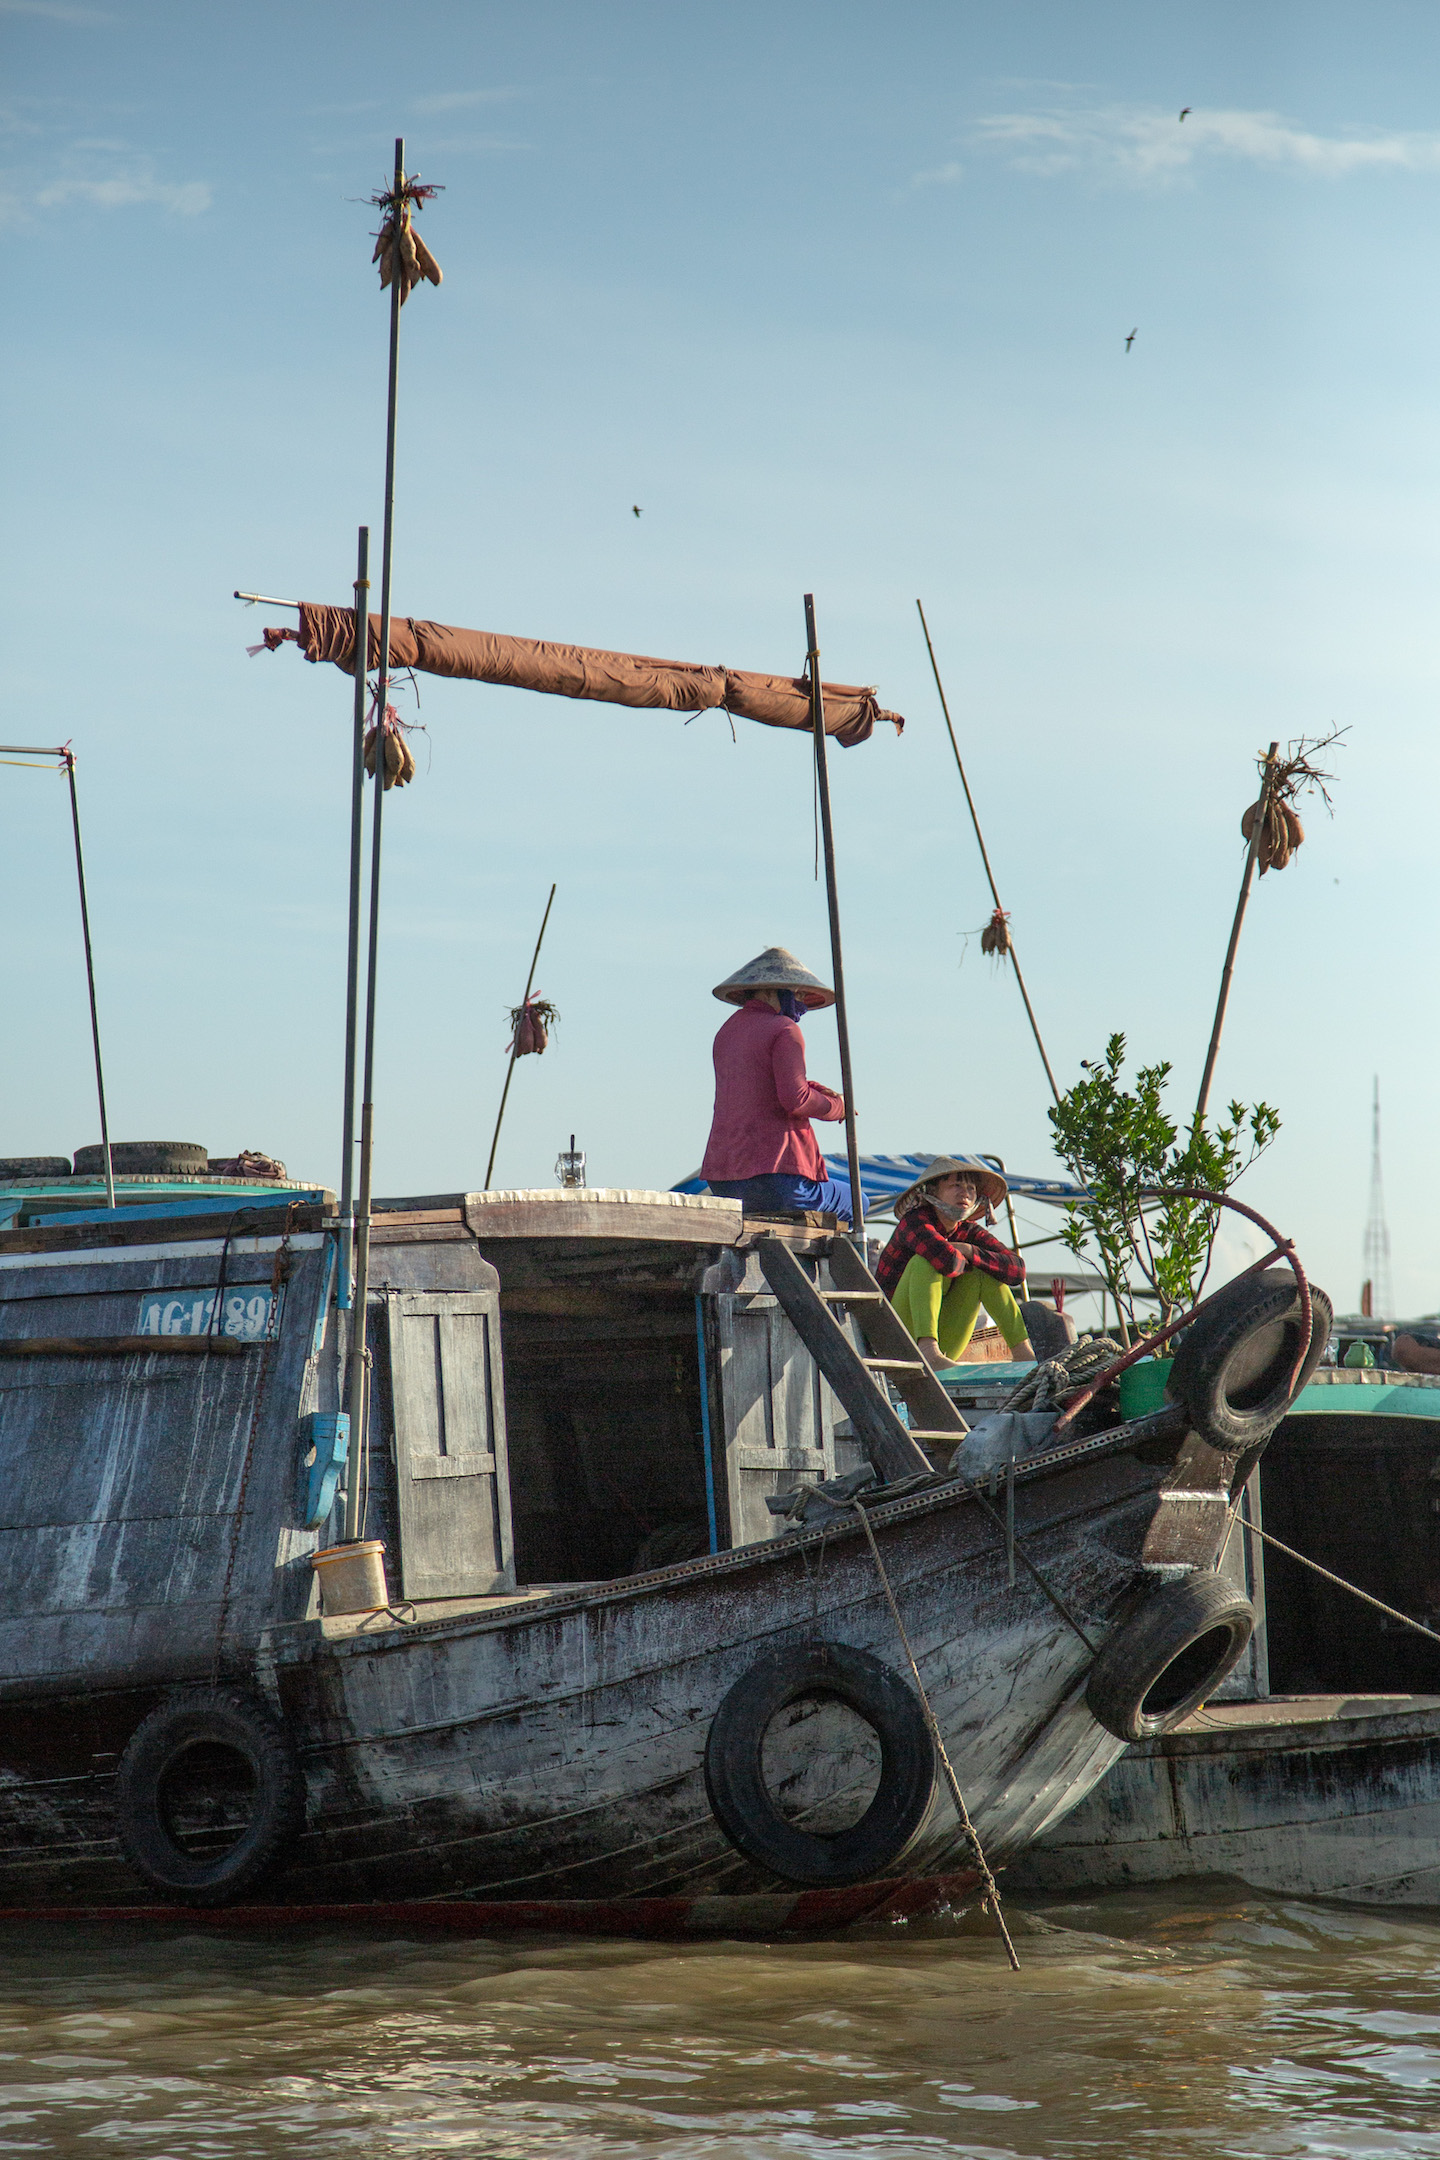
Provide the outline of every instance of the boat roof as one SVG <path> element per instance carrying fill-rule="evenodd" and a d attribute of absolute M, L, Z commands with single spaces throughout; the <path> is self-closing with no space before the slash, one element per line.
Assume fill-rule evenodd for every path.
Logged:
<path fill-rule="evenodd" d="M 447 1193 L 379 1198 L 373 1202 L 376 1239 L 389 1243 L 473 1235 L 483 1246 L 509 1240 L 732 1247 L 755 1228 L 772 1228 L 800 1243 L 829 1240 L 828 1219 L 797 1218 L 787 1224 L 747 1221 L 739 1202 L 706 1195 L 696 1197 L 646 1189 L 556 1188 Z M 0 1253 L 94 1251 L 181 1239 L 203 1243 L 237 1235 L 263 1237 L 338 1228 L 334 1194 L 321 1188 L 264 1184 L 237 1194 L 234 1180 L 221 1192 L 174 1194 L 147 1205 L 45 1212 L 0 1221 Z"/>
<path fill-rule="evenodd" d="M 226 1203 L 233 1207 L 266 1206 L 298 1200 L 333 1204 L 334 1195 L 314 1181 L 175 1174 L 143 1176 L 117 1175 L 114 1179 L 117 1215 L 122 1209 L 128 1217 L 137 1211 L 151 1218 L 179 1213 L 216 1214 Z M 69 1176 L 26 1180 L 0 1180 L 0 1231 L 62 1221 L 71 1224 L 112 1221 L 103 1176 Z"/>

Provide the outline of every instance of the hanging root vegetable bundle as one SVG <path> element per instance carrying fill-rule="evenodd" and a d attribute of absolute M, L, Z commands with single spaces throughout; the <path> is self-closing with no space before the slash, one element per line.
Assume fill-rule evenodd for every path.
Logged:
<path fill-rule="evenodd" d="M 1334 777 L 1314 763 L 1315 754 L 1340 740 L 1348 729 L 1335 729 L 1322 738 L 1292 740 L 1283 759 L 1278 757 L 1269 772 L 1269 786 L 1261 788 L 1266 810 L 1256 850 L 1261 876 L 1270 868 L 1284 869 L 1306 838 L 1304 828 L 1293 802 L 1301 792 L 1317 788 L 1329 809 L 1332 803 L 1325 783 Z M 1242 817 L 1241 830 L 1247 845 L 1253 837 L 1261 806 L 1258 801 L 1248 806 Z M 1267 771 L 1267 758 L 1258 759 L 1263 784 Z"/>
<path fill-rule="evenodd" d="M 1272 787 L 1257 851 L 1257 858 L 1262 877 L 1269 868 L 1284 869 L 1305 838 L 1304 828 L 1297 814 L 1288 803 L 1278 800 Z M 1242 819 L 1242 834 L 1248 844 L 1254 831 L 1259 805 L 1255 802 L 1247 808 Z"/>
<path fill-rule="evenodd" d="M 521 1006 L 511 1009 L 512 1041 L 506 1047 L 516 1058 L 529 1054 L 543 1054 L 548 1045 L 549 1029 L 558 1023 L 560 1016 L 553 1004 L 537 995 L 527 998 Z"/>
<path fill-rule="evenodd" d="M 434 185 L 421 185 L 416 178 L 411 180 L 397 193 L 391 186 L 370 199 L 385 214 L 371 260 L 379 263 L 382 290 L 398 281 L 401 306 L 422 277 L 438 287 L 442 282 L 443 272 L 413 224 L 413 212 L 439 191 Z"/>
<path fill-rule="evenodd" d="M 1008 915 L 997 906 L 981 935 L 981 950 L 983 954 L 1002 959 L 1011 951 L 1012 942 L 1008 924 Z"/>
<path fill-rule="evenodd" d="M 416 763 L 406 739 L 404 724 L 393 707 L 387 705 L 382 726 L 379 730 L 373 721 L 366 734 L 364 744 L 364 763 L 366 772 L 373 777 L 376 766 L 376 747 L 377 733 L 382 735 L 384 748 L 384 789 L 406 785 L 416 776 Z"/>

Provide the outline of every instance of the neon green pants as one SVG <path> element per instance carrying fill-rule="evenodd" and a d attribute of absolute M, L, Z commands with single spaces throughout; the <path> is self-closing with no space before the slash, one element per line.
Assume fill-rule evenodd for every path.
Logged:
<path fill-rule="evenodd" d="M 1026 1324 L 1011 1289 L 980 1269 L 969 1268 L 957 1278 L 944 1276 L 917 1255 L 909 1260 L 891 1299 L 907 1330 L 916 1340 L 936 1338 L 942 1357 L 958 1363 L 971 1338 L 981 1306 L 999 1327 L 1007 1345 L 1013 1349 L 1026 1339 Z"/>

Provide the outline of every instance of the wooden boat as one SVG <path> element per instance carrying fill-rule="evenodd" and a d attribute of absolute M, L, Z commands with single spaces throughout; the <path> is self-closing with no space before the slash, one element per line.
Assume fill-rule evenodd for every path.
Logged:
<path fill-rule="evenodd" d="M 472 1920 L 649 1930 L 811 1928 L 964 1894 L 977 1865 L 936 1767 L 886 1583 L 988 1858 L 1003 1865 L 1076 1806 L 1123 1746 L 1092 1712 L 1094 1676 L 1176 1593 L 1212 1573 L 1237 1463 L 1173 1409 L 1126 1426 L 1099 1400 L 1064 1445 L 1013 1466 L 1009 1510 L 946 1472 L 964 1425 L 847 1240 L 817 1220 L 748 1221 L 728 1200 L 582 1190 L 448 1195 L 378 1205 L 366 1322 L 375 1378 L 369 1447 L 350 1464 L 337 1411 L 350 1317 L 335 1305 L 336 1220 L 322 1201 L 218 1214 L 33 1224 L 0 1235 L 0 1907 L 128 1909 L 145 1900 L 315 1908 L 463 1899 Z M 322 1611 L 313 1557 L 333 1543 L 341 1480 L 368 1474 L 366 1530 L 385 1544 L 386 1585 L 362 1612 Z M 1175 1717 L 1234 1655 L 1249 1623 L 1229 1607 L 1135 1675 L 1139 1694 Z M 867 1469 L 872 1547 L 846 1492 Z"/>
<path fill-rule="evenodd" d="M 1070 1817 L 1024 1856 L 1011 1879 L 1052 1892 L 1222 1873 L 1272 1891 L 1386 1905 L 1440 1905 L 1440 1648 L 1254 1539 L 1245 1555 L 1237 1538 L 1230 1564 L 1245 1567 L 1260 1615 L 1256 1664 L 1237 1691 L 1233 1684 L 1172 1732 L 1134 1746 Z M 1257 1472 L 1253 1518 L 1286 1544 L 1431 1630 L 1440 1630 L 1440 1581 L 1435 1562 L 1440 1482 L 1440 1380 L 1418 1375 L 1337 1368 L 1318 1371 L 1273 1440 Z"/>

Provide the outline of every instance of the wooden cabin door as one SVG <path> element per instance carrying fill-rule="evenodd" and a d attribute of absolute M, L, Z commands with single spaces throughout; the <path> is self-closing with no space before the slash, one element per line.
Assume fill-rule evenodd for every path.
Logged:
<path fill-rule="evenodd" d="M 497 1291 L 399 1294 L 387 1298 L 402 1595 L 419 1600 L 494 1594 L 514 1589 L 514 1578 Z"/>
<path fill-rule="evenodd" d="M 725 1457 L 732 1548 L 781 1534 L 786 1524 L 765 1507 L 766 1496 L 835 1475 L 861 1458 L 858 1448 L 850 1445 L 837 1463 L 835 1426 L 840 1407 L 764 1278 L 753 1252 L 747 1256 L 746 1274 L 735 1293 L 715 1297 L 717 1342 L 724 1421 Z"/>

